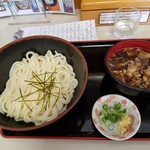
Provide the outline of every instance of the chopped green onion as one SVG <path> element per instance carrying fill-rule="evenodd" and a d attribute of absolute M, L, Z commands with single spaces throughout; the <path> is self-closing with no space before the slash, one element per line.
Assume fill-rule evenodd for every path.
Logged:
<path fill-rule="evenodd" d="M 109 119 L 112 123 L 116 123 L 118 120 L 118 115 L 116 114 L 110 114 Z"/>
<path fill-rule="evenodd" d="M 114 129 L 114 125 L 112 124 L 111 123 L 108 127 L 108 129 L 112 131 Z"/>
<path fill-rule="evenodd" d="M 103 109 L 107 111 L 109 107 L 107 104 L 104 104 L 102 107 Z"/>
<path fill-rule="evenodd" d="M 114 112 L 114 107 L 109 107 L 109 111 L 112 112 Z"/>
<path fill-rule="evenodd" d="M 115 111 L 116 110 L 120 110 L 121 108 L 121 103 L 116 103 L 114 106 Z"/>
<path fill-rule="evenodd" d="M 104 103 L 102 106 L 102 111 L 100 111 L 99 115 L 99 119 L 102 120 L 103 123 L 107 126 L 109 130 L 113 130 L 114 128 L 114 124 L 118 122 L 120 119 L 121 121 L 121 118 L 125 116 L 127 112 L 127 109 L 123 108 L 125 109 L 122 109 L 122 106 L 120 102 L 116 103 L 115 102 L 114 106 L 109 106 L 108 104 Z"/>

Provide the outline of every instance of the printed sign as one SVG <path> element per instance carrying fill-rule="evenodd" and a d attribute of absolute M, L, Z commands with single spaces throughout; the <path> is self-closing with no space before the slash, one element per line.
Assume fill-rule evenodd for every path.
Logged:
<path fill-rule="evenodd" d="M 113 24 L 115 20 L 115 16 L 116 16 L 115 12 L 102 12 L 101 14 L 100 12 L 99 20 L 99 24 Z M 143 23 L 148 21 L 148 16 L 149 18 L 150 11 L 141 11 L 141 15 L 140 22 L 142 22 Z M 125 12 L 123 13 L 128 13 L 129 16 L 133 15 L 132 16 L 136 15 L 133 11 L 132 13 L 130 12 Z"/>

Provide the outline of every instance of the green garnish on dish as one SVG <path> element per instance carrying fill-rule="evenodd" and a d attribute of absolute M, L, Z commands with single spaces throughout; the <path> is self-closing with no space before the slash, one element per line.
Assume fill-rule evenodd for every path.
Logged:
<path fill-rule="evenodd" d="M 28 104 L 28 102 L 35 101 L 43 101 L 44 106 L 42 106 L 46 109 L 48 104 L 49 105 L 50 105 L 50 101 L 49 100 L 51 96 L 55 96 L 56 98 L 55 102 L 52 107 L 54 107 L 54 106 L 56 103 L 59 97 L 60 93 L 60 89 L 58 85 L 57 86 L 58 82 L 55 81 L 54 73 L 55 75 L 56 70 L 53 72 L 46 72 L 42 74 L 39 74 L 39 75 L 34 72 L 32 72 L 32 78 L 29 80 L 24 81 L 28 83 L 28 85 L 29 85 L 35 88 L 36 90 L 26 95 L 23 95 L 21 89 L 19 89 L 20 91 L 20 97 L 19 97 L 14 101 L 19 100 L 19 102 L 24 102 L 28 109 L 32 112 L 32 110 Z M 34 94 L 38 92 L 41 92 L 41 97 L 37 99 L 26 99 L 26 97 Z M 53 90 L 54 88 L 57 89 L 57 92 L 53 93 Z M 21 97 L 21 101 L 20 99 Z"/>
<path fill-rule="evenodd" d="M 101 123 L 103 123 L 107 126 L 109 130 L 113 130 L 114 128 L 114 124 L 121 120 L 126 114 L 127 112 L 128 111 L 124 108 L 123 110 L 121 103 L 119 102 L 117 103 L 115 103 L 114 106 L 109 106 L 109 105 L 105 103 L 102 105 L 102 109 L 99 114 L 99 118 Z"/>

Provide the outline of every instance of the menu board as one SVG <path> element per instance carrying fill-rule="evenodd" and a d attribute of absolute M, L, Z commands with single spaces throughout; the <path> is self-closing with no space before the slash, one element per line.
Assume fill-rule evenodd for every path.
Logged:
<path fill-rule="evenodd" d="M 28 27 L 22 28 L 14 34 L 14 38 L 17 39 L 24 37 L 26 37 L 36 35 L 49 35 L 54 36 L 65 39 L 69 41 L 86 41 L 97 40 L 97 37 L 95 24 L 95 20 L 88 20 L 84 21 L 80 21 L 65 23 L 51 25 L 37 26 Z"/>
<path fill-rule="evenodd" d="M 0 0 L 0 17 L 5 17 L 13 15 L 21 15 L 36 14 L 45 13 L 43 12 L 50 13 L 60 13 L 71 14 L 75 14 L 74 0 L 11 0 L 7 1 L 3 0 Z"/>

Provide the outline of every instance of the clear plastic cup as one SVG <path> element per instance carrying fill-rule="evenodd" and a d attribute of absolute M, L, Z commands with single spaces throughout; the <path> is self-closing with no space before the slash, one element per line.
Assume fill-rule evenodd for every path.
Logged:
<path fill-rule="evenodd" d="M 123 7 L 119 8 L 116 12 L 116 16 L 114 26 L 114 34 L 113 32 L 114 37 L 119 38 L 129 38 L 133 35 L 136 30 L 138 26 L 140 21 L 141 15 L 140 11 L 137 8 L 133 7 Z"/>

